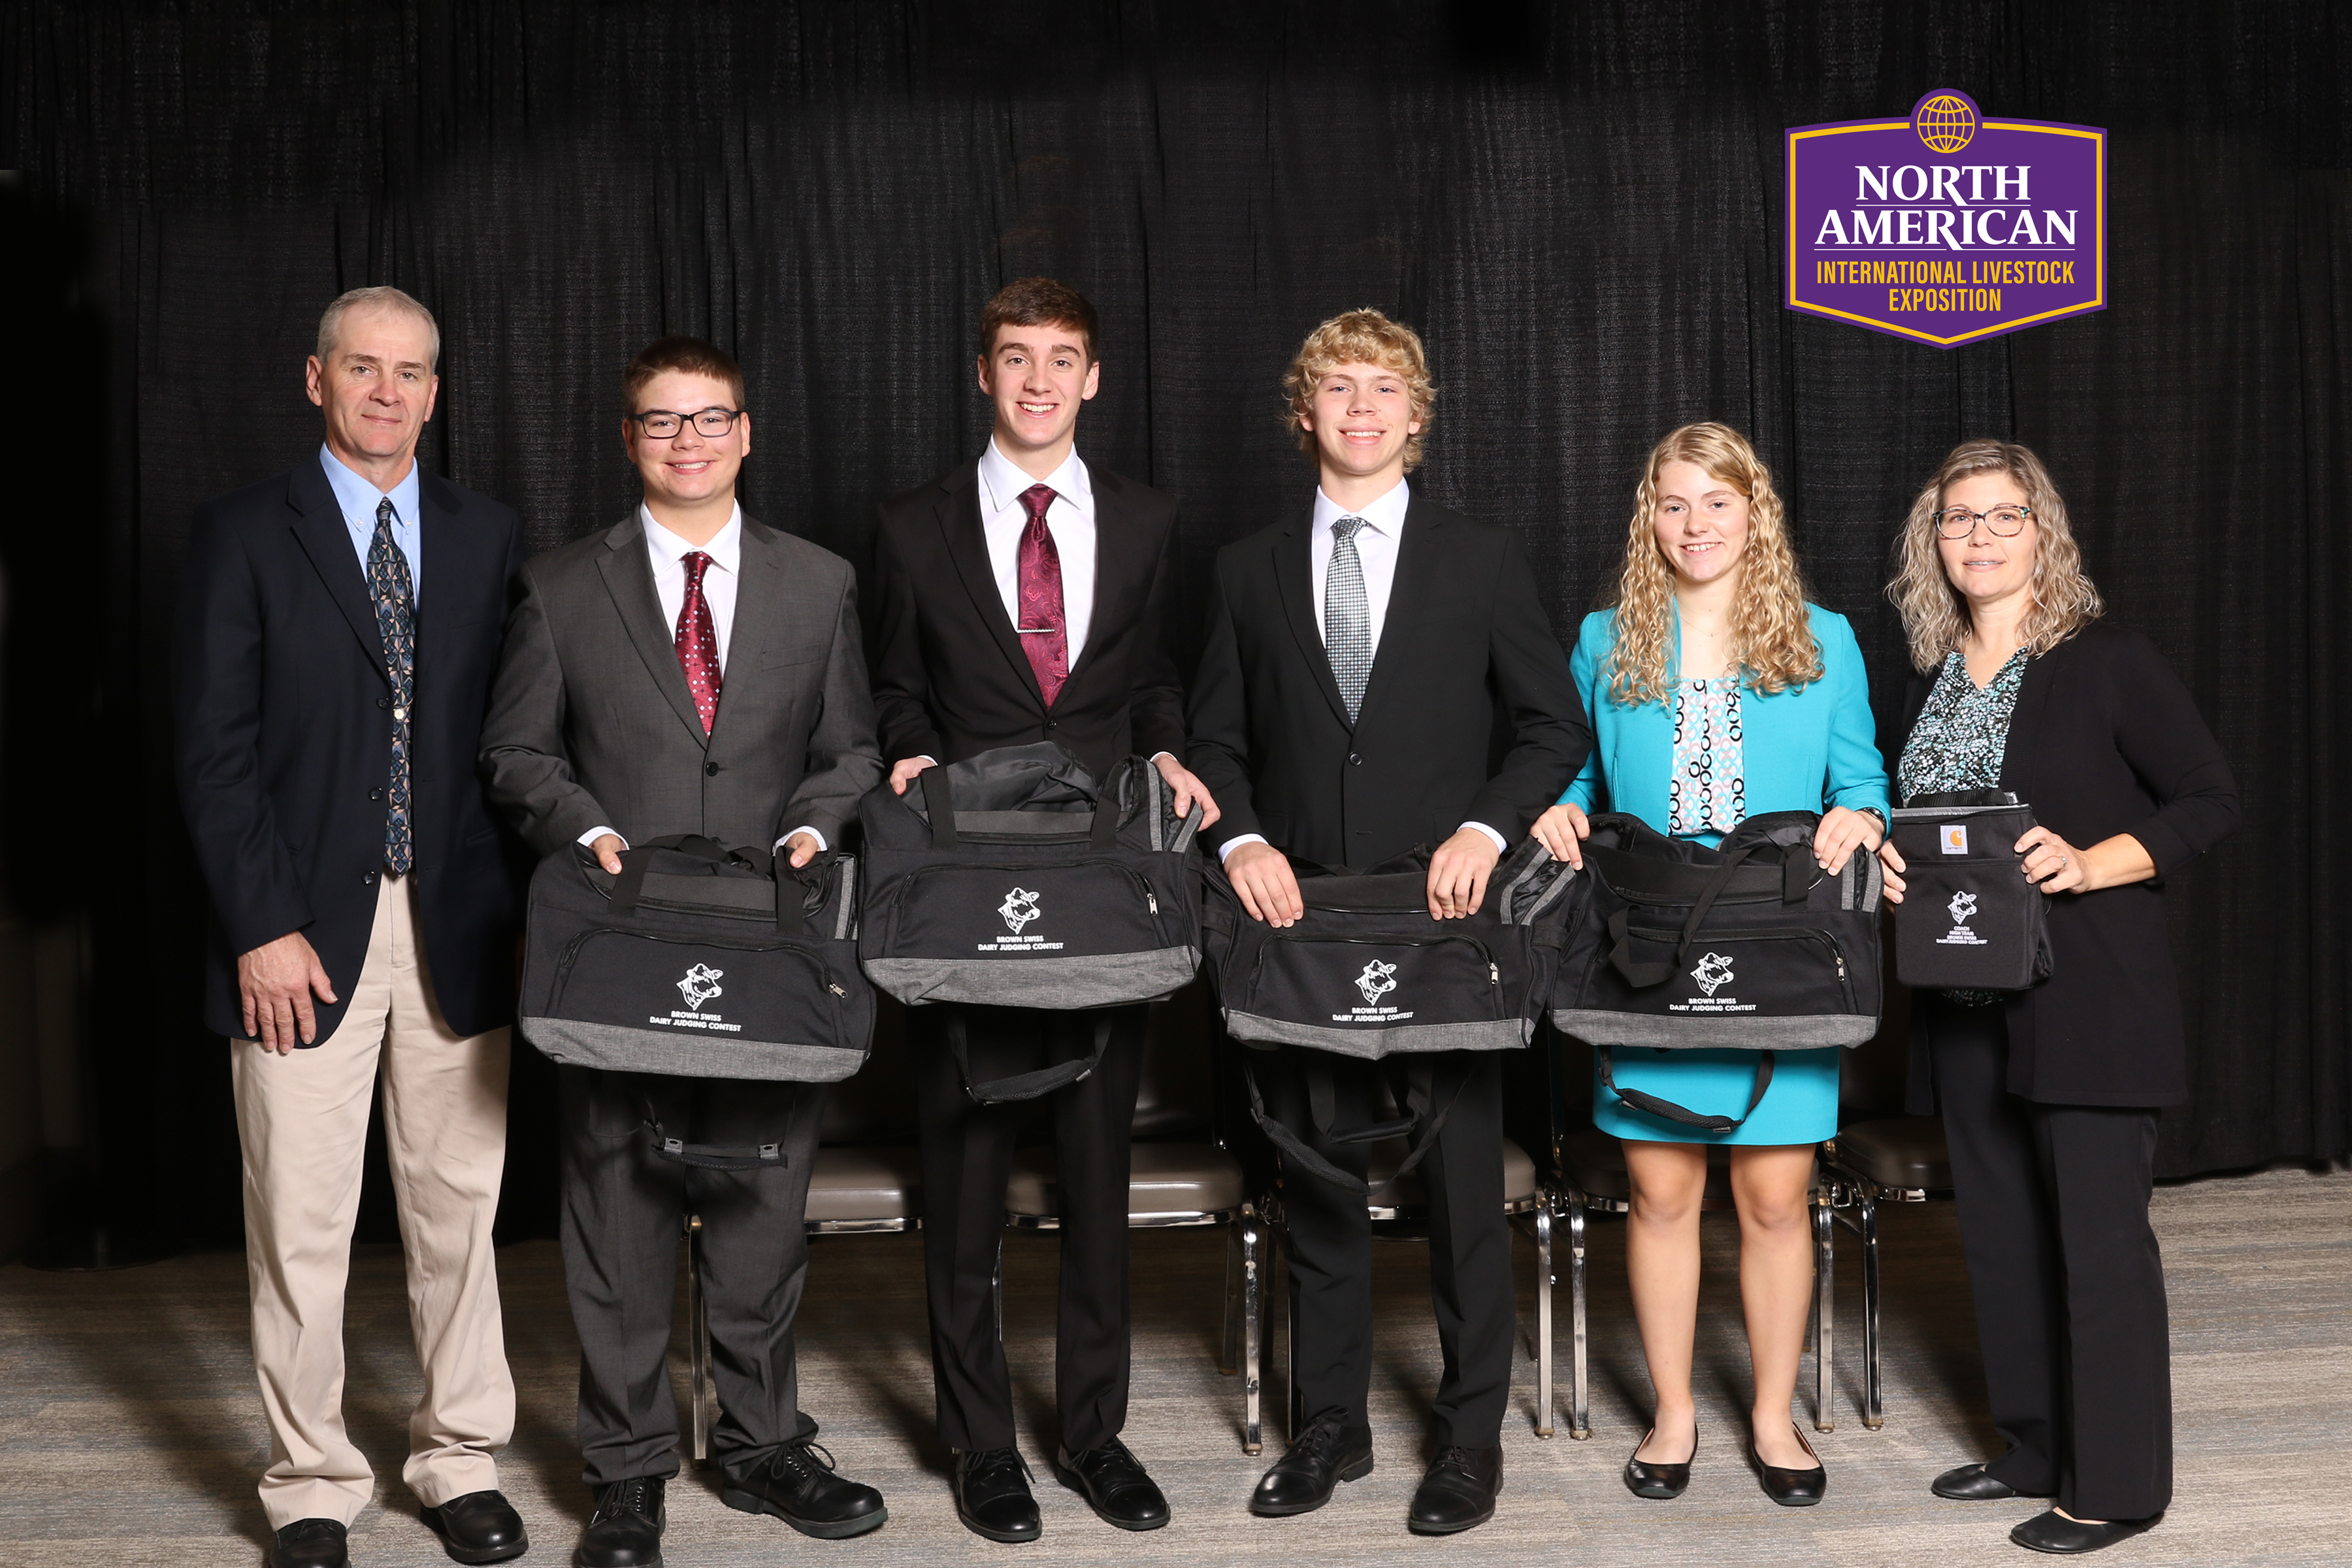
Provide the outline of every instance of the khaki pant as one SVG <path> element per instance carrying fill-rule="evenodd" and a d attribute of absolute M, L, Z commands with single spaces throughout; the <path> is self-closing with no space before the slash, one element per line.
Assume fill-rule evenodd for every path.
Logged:
<path fill-rule="evenodd" d="M 272 1461 L 258 1488 L 272 1531 L 303 1517 L 353 1521 L 373 1498 L 372 1468 L 347 1436 L 342 1415 L 344 1298 L 370 1110 L 381 1066 L 384 1127 L 405 1259 L 412 1325 L 425 1386 L 412 1417 L 404 1481 L 429 1506 L 498 1485 L 494 1454 L 512 1435 L 516 1396 L 505 1357 L 491 1236 L 504 1160 L 509 1029 L 457 1037 L 435 1004 L 408 877 L 383 875 L 368 953 L 341 1023 L 323 1043 L 282 1056 L 250 1042 L 229 1042 L 241 1144 L 255 1358 L 272 1436 Z"/>

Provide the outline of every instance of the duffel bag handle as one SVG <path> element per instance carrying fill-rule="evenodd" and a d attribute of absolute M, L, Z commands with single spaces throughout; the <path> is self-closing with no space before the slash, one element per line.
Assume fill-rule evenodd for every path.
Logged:
<path fill-rule="evenodd" d="M 1699 1113 L 1679 1104 L 1639 1090 L 1621 1088 L 1614 1082 L 1611 1047 L 1597 1044 L 1594 1048 L 1600 1083 L 1625 1103 L 1638 1110 L 1693 1128 L 1719 1134 L 1731 1132 L 1745 1123 L 1763 1100 L 1774 1075 L 1775 1054 L 1769 1050 L 1760 1051 L 1749 1103 L 1738 1119 Z"/>
<path fill-rule="evenodd" d="M 1628 910 L 1622 908 L 1611 916 L 1607 926 L 1613 944 L 1608 959 L 1628 985 L 1640 990 L 1664 983 L 1686 960 L 1700 928 L 1737 871 L 1755 851 L 1767 846 L 1760 841 L 1740 844 L 1725 856 L 1693 906 L 1680 931 L 1672 963 L 1641 963 L 1632 957 Z M 1791 848 L 1784 854 L 1781 877 L 1783 903 L 1802 904 L 1822 879 L 1819 868 L 1809 856 Z"/>
<path fill-rule="evenodd" d="M 1370 1143 L 1414 1132 L 1404 1159 L 1379 1186 L 1385 1189 L 1417 1166 L 1433 1148 L 1464 1083 L 1457 1079 L 1442 1106 L 1435 1105 L 1434 1064 L 1418 1058 L 1407 1068 L 1407 1114 L 1391 1121 L 1336 1131 L 1336 1088 L 1329 1061 L 1316 1059 L 1326 1054 L 1318 1052 L 1301 1065 L 1307 1078 L 1310 1119 L 1320 1137 L 1336 1143 Z M 1241 1063 L 1253 1118 L 1284 1158 L 1322 1181 L 1368 1198 L 1377 1190 L 1371 1184 L 1338 1168 L 1266 1110 L 1247 1053 Z"/>
<path fill-rule="evenodd" d="M 960 847 L 951 784 L 945 766 L 935 763 L 919 775 L 923 790 L 933 850 L 954 850 Z M 1119 808 L 1111 790 L 1098 791 L 1090 827 L 1090 847 L 1097 852 L 1108 852 L 1115 847 Z"/>
<path fill-rule="evenodd" d="M 639 1091 L 645 1130 L 656 1157 L 671 1163 L 717 1171 L 733 1172 L 787 1168 L 789 1162 L 778 1142 L 737 1146 L 691 1143 L 667 1134 L 649 1097 Z"/>
<path fill-rule="evenodd" d="M 968 1096 L 978 1104 L 996 1104 L 1034 1100 L 1088 1078 L 1098 1066 L 1112 1034 L 1112 1019 L 1106 1012 L 1096 1019 L 1092 1051 L 1083 1058 L 978 1083 L 972 1081 L 966 1020 L 960 1007 L 950 1011 L 945 1022 L 946 1043 L 963 1078 Z"/>
<path fill-rule="evenodd" d="M 799 894 L 802 883 L 789 864 L 751 847 L 731 849 L 703 835 L 671 835 L 651 839 L 619 852 L 622 867 L 610 895 L 614 914 L 623 918 L 633 916 L 642 897 L 644 881 L 656 850 L 667 850 L 719 865 L 741 865 L 772 879 L 775 885 L 777 930 L 786 935 L 804 934 L 806 922 Z"/>

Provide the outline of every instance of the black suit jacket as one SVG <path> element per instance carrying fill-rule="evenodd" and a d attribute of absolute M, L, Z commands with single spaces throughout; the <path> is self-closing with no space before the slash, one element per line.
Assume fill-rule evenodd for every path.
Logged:
<path fill-rule="evenodd" d="M 1127 754 L 1185 753 L 1181 680 L 1170 648 L 1175 503 L 1167 495 L 1100 468 L 1090 468 L 1097 535 L 1096 578 L 1087 640 L 1050 711 L 1003 602 L 987 552 L 975 460 L 881 504 L 876 553 L 874 694 L 885 762 L 925 754 L 949 763 L 993 748 L 1053 741 L 1076 755 L 1098 780 Z"/>
<path fill-rule="evenodd" d="M 2032 805 L 2036 821 L 2080 848 L 2126 833 L 2141 843 L 2157 867 L 2158 879 L 2083 894 L 2057 894 L 2048 908 L 2054 966 L 2050 980 L 2007 1001 L 2010 1091 L 2036 1102 L 2150 1108 L 2188 1098 L 2184 1038 L 2161 882 L 2235 828 L 2242 812 L 2235 780 L 2192 698 L 2158 650 L 2140 634 L 2095 624 L 2026 666 L 2006 741 L 2000 784 Z M 1916 1010 L 1910 1101 L 1920 1114 L 1936 1110 L 1928 1042 L 1934 1012 Z M 1906 737 L 1925 705 L 1935 678 L 1915 674 L 1906 695 Z"/>
<path fill-rule="evenodd" d="M 299 930 L 316 951 L 340 1001 L 315 1005 L 320 1042 L 339 1024 L 366 954 L 383 870 L 393 729 L 389 679 L 364 574 L 323 470 L 314 458 L 278 477 L 209 501 L 196 510 L 184 572 L 174 675 L 178 787 L 214 911 L 205 1026 L 230 1037 L 243 1037 L 235 955 Z M 499 502 L 425 472 L 420 478 L 421 550 L 411 769 L 415 852 L 412 871 L 436 995 L 450 1026 L 467 1036 L 511 1022 L 518 854 L 489 812 L 474 761 L 510 589 L 524 552 L 517 514 Z"/>
<path fill-rule="evenodd" d="M 1310 561 L 1310 514 L 1240 541 L 1219 552 L 1205 646 L 1190 704 L 1191 765 L 1223 809 L 1211 844 L 1255 832 L 1291 855 L 1329 866 L 1369 867 L 1420 844 L 1439 844 L 1467 819 L 1484 823 L 1515 841 L 1565 789 L 1591 750 L 1591 731 L 1515 532 L 1455 514 L 1414 494 L 1408 504 L 1390 602 L 1358 721 L 1350 727 L 1318 626 Z"/>

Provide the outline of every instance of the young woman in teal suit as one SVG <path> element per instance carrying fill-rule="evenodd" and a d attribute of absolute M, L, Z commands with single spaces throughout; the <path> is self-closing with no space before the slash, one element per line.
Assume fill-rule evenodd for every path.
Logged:
<path fill-rule="evenodd" d="M 1582 773 L 1533 829 L 1559 858 L 1577 860 L 1590 810 L 1629 812 L 1657 830 L 1711 846 L 1746 816 L 1793 809 L 1822 813 L 1813 854 L 1834 875 L 1856 850 L 1874 851 L 1888 820 L 1888 781 L 1876 746 L 1862 655 L 1846 620 L 1807 601 L 1769 471 L 1738 432 L 1712 422 L 1677 428 L 1654 448 L 1638 491 L 1614 607 L 1586 616 L 1570 666 L 1597 736 Z M 1696 1439 L 1691 1374 L 1700 1264 L 1698 1219 L 1710 1142 L 1730 1145 L 1731 1183 L 1741 1226 L 1741 1289 L 1754 1376 L 1750 1454 L 1766 1493 L 1792 1507 L 1819 1501 L 1826 1473 L 1790 1416 L 1813 1279 L 1808 1211 L 1815 1145 L 1837 1131 L 1839 1050 L 1779 1051 L 1769 1093 L 1738 1127 L 1713 1136 L 1633 1108 L 1595 1079 L 1595 1125 L 1622 1140 L 1633 1189 L 1626 1249 L 1633 1302 L 1655 1394 L 1654 1425 L 1626 1466 L 1625 1483 L 1641 1497 L 1675 1498 L 1686 1487 Z M 1704 1112 L 1738 1117 L 1752 1092 L 1759 1052 L 1743 1050 L 1620 1050 L 1613 1053 L 1615 1082 Z"/>

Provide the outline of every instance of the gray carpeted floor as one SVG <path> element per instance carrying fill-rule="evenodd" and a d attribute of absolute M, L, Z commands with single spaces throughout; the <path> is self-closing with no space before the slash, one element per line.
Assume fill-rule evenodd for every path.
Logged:
<path fill-rule="evenodd" d="M 1053 1240 L 1008 1235 L 1006 1321 L 1027 1451 L 1040 1474 L 1046 1537 L 1019 1550 L 983 1542 L 957 1525 L 933 1437 L 918 1237 L 835 1238 L 816 1246 L 802 1336 L 804 1396 L 845 1472 L 883 1489 L 893 1517 L 876 1535 L 825 1544 L 723 1508 L 698 1477 L 673 1487 L 668 1560 L 677 1568 L 822 1561 L 940 1568 L 977 1562 L 1146 1563 L 1318 1559 L 1337 1563 L 1802 1564 L 1810 1568 L 2025 1562 L 2004 1532 L 2039 1504 L 1943 1504 L 1924 1489 L 1944 1466 L 1989 1452 L 1969 1309 L 1948 1205 L 1891 1211 L 1886 1225 L 1887 1424 L 1874 1434 L 1859 1422 L 1859 1252 L 1841 1231 L 1836 1431 L 1815 1439 L 1832 1477 L 1828 1501 L 1811 1511 L 1780 1510 L 1761 1496 L 1739 1458 L 1745 1381 L 1727 1217 L 1712 1216 L 1701 1356 L 1702 1446 L 1692 1491 L 1674 1504 L 1635 1500 L 1616 1478 L 1643 1424 L 1646 1388 L 1624 1299 L 1621 1226 L 1599 1220 L 1592 1245 L 1594 1434 L 1587 1443 L 1533 1436 L 1533 1254 L 1521 1245 L 1522 1375 L 1506 1440 L 1507 1486 L 1495 1521 L 1465 1537 L 1423 1542 L 1403 1531 L 1436 1364 L 1422 1247 L 1393 1242 L 1378 1248 L 1381 1337 L 1373 1398 L 1380 1468 L 1317 1515 L 1255 1521 L 1242 1506 L 1264 1462 L 1241 1452 L 1239 1384 L 1215 1371 L 1223 1233 L 1142 1233 L 1136 1242 L 1136 1379 L 1128 1439 L 1170 1493 L 1175 1521 L 1151 1535 L 1115 1533 L 1050 1480 Z M 58 1276 L 0 1268 L 0 1531 L 9 1561 L 51 1564 L 250 1564 L 265 1535 L 251 1485 L 268 1451 L 247 1349 L 242 1258 L 210 1253 L 114 1275 Z M 2156 1206 L 2173 1291 L 2179 1499 L 2162 1528 L 2105 1554 L 2115 1564 L 2341 1563 L 2352 1559 L 2352 1489 L 2340 1468 L 2352 1414 L 2352 1174 L 2282 1172 L 2164 1189 Z M 502 1478 L 538 1542 L 527 1562 L 565 1563 L 586 1509 L 571 1436 L 575 1351 L 553 1246 L 532 1243 L 500 1255 L 509 1348 L 522 1404 Z M 398 1479 L 406 1408 L 416 1390 L 396 1252 L 370 1249 L 355 1261 L 348 1321 L 350 1425 L 379 1469 L 379 1497 L 353 1532 L 354 1562 L 387 1567 L 445 1562 Z"/>

